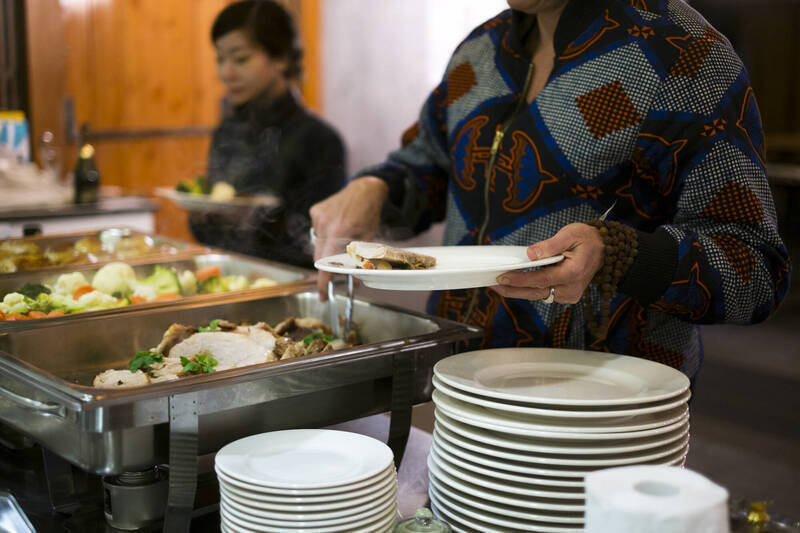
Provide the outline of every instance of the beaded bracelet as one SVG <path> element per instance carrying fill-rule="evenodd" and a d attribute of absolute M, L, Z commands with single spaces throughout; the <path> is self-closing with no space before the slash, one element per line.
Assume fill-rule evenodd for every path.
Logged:
<path fill-rule="evenodd" d="M 593 307 L 589 300 L 587 286 L 587 295 L 584 299 L 584 309 L 590 331 L 594 337 L 599 338 L 603 335 L 610 319 L 610 311 L 611 301 L 619 283 L 626 275 L 638 252 L 638 235 L 635 229 L 614 221 L 591 220 L 585 223 L 597 228 L 604 243 L 604 258 L 603 263 L 591 282 L 597 284 L 600 296 L 601 316 L 600 325 L 596 321 Z"/>

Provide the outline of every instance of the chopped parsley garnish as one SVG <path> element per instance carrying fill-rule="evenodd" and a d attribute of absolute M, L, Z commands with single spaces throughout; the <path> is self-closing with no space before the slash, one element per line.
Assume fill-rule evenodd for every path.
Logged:
<path fill-rule="evenodd" d="M 218 364 L 218 361 L 211 356 L 210 355 L 201 353 L 202 354 L 197 354 L 191 359 L 181 356 L 180 360 L 182 365 L 182 372 L 185 374 L 195 374 L 210 373 L 215 371 L 214 367 Z"/>
<path fill-rule="evenodd" d="M 317 340 L 323 340 L 328 343 L 332 343 L 336 338 L 332 335 L 321 332 L 316 332 L 305 336 L 302 340 L 305 346 L 308 346 L 312 343 Z"/>
<path fill-rule="evenodd" d="M 140 369 L 144 371 L 148 370 L 151 365 L 163 362 L 163 355 L 152 351 L 140 351 L 129 361 L 129 368 L 132 374 L 133 373 Z"/>
<path fill-rule="evenodd" d="M 212 320 L 208 325 L 207 327 L 200 327 L 197 329 L 201 332 L 210 332 L 215 331 L 220 328 L 219 327 L 219 320 Z"/>

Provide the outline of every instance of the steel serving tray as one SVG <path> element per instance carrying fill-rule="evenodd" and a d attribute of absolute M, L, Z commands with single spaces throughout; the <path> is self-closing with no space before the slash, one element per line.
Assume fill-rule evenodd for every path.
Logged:
<path fill-rule="evenodd" d="M 38 246 L 42 253 L 48 250 L 61 250 L 73 246 L 82 239 L 94 239 L 102 243 L 105 249 L 104 253 L 83 258 L 73 263 L 48 265 L 30 268 L 23 268 L 15 272 L 0 272 L 0 279 L 6 276 L 12 276 L 24 272 L 43 272 L 73 269 L 82 265 L 97 266 L 114 261 L 123 260 L 131 263 L 160 257 L 162 258 L 189 255 L 209 249 L 207 247 L 167 237 L 156 235 L 149 235 L 129 228 L 119 227 L 93 231 L 63 234 L 48 234 L 0 240 L 0 244 L 10 242 L 32 243 Z M 132 256 L 117 253 L 115 247 L 121 238 L 140 238 L 144 238 L 150 248 L 146 253 Z"/>
<path fill-rule="evenodd" d="M 0 533 L 35 533 L 36 531 L 19 505 L 15 497 L 10 493 L 6 491 L 0 491 Z"/>
<path fill-rule="evenodd" d="M 124 313 L 143 308 L 153 308 L 168 307 L 185 300 L 213 302 L 235 293 L 237 298 L 261 298 L 275 292 L 276 288 L 286 285 L 310 287 L 315 283 L 316 272 L 306 269 L 232 253 L 221 252 L 219 253 L 204 253 L 179 259 L 172 257 L 161 260 L 142 261 L 131 265 L 138 279 L 145 277 L 151 273 L 155 265 L 161 265 L 179 272 L 188 269 L 194 271 L 203 268 L 219 266 L 223 276 L 238 275 L 244 276 L 251 282 L 259 278 L 269 278 L 275 281 L 278 285 L 218 293 L 198 294 L 177 299 L 123 306 L 115 308 L 69 314 L 58 317 L 13 321 L 0 320 L 0 331 L 27 329 L 63 322 L 79 320 L 90 315 L 100 315 Z M 60 275 L 71 272 L 82 272 L 90 283 L 93 276 L 101 267 L 96 265 L 87 266 L 69 269 L 56 272 L 25 272 L 13 275 L 0 276 L 0 296 L 16 289 L 27 283 L 44 283 L 52 286 Z"/>
<path fill-rule="evenodd" d="M 319 301 L 317 292 L 286 287 L 281 295 L 255 300 L 241 300 L 232 295 L 212 305 L 187 300 L 168 308 L 143 309 L 122 315 L 94 316 L 81 321 L 32 329 L 0 333 L 0 419 L 86 471 L 110 475 L 167 461 L 170 405 L 172 399 L 194 395 L 199 422 L 198 439 L 200 454 L 213 452 L 232 440 L 261 431 L 325 425 L 389 410 L 394 356 L 400 355 L 414 359 L 413 403 L 421 403 L 430 399 L 432 367 L 440 359 L 453 353 L 457 342 L 481 335 L 477 328 L 389 306 L 356 299 L 352 318 L 362 337 L 363 345 L 330 353 L 258 365 L 125 390 L 106 390 L 89 387 L 94 375 L 108 368 L 124 368 L 134 352 L 156 346 L 170 323 L 202 324 L 216 318 L 276 323 L 289 316 L 312 316 L 325 320 L 329 307 Z M 338 310 L 343 313 L 345 298 L 337 295 Z"/>

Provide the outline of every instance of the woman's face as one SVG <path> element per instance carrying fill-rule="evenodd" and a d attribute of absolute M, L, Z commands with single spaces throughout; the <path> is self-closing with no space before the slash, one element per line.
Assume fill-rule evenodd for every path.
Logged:
<path fill-rule="evenodd" d="M 560 8 L 566 4 L 568 0 L 507 0 L 508 5 L 513 9 L 530 14 L 535 14 Z"/>
<path fill-rule="evenodd" d="M 277 96 L 283 93 L 287 87 L 287 81 L 284 74 L 287 67 L 286 60 L 273 58 L 269 54 L 256 44 L 241 30 L 234 30 L 217 39 L 214 43 L 217 55 L 217 69 L 218 77 L 226 87 L 230 98 L 233 105 L 240 105 L 245 103 L 264 92 L 271 96 Z"/>

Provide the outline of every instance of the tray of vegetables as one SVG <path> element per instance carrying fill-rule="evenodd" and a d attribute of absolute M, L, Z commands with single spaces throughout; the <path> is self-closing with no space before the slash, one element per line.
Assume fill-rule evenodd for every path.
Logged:
<path fill-rule="evenodd" d="M 78 269 L 45 274 L 29 272 L 0 278 L 0 331 L 30 327 L 44 319 L 69 319 L 86 313 L 119 312 L 142 306 L 165 306 L 189 298 L 199 302 L 214 300 L 234 294 L 237 298 L 260 297 L 280 291 L 288 286 L 311 285 L 314 279 L 314 272 L 295 267 L 231 253 L 207 253 L 168 261 L 131 264 L 124 262 L 112 262 L 99 267 Z"/>

